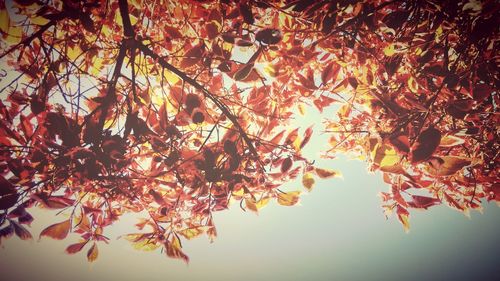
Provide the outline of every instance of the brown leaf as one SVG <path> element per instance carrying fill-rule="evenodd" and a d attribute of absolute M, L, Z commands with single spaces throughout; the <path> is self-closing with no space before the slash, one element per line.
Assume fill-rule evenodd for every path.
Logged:
<path fill-rule="evenodd" d="M 441 138 L 441 132 L 435 128 L 431 126 L 422 132 L 418 137 L 415 144 L 413 145 L 411 153 L 411 162 L 415 164 L 420 162 L 426 160 L 431 157 L 439 145 Z"/>
<path fill-rule="evenodd" d="M 281 165 L 281 173 L 284 173 L 288 171 L 291 167 L 293 163 L 292 159 L 289 157 L 285 159 L 284 160 Z"/>
<path fill-rule="evenodd" d="M 71 227 L 71 223 L 69 219 L 62 222 L 54 224 L 44 229 L 40 234 L 40 238 L 43 236 L 47 236 L 57 240 L 60 240 L 65 239 L 69 232 Z"/>
<path fill-rule="evenodd" d="M 253 70 L 254 64 L 252 63 L 248 64 L 246 64 L 239 69 L 239 70 L 235 72 L 234 76 L 234 80 L 239 81 L 243 80 L 248 77 L 250 73 Z"/>
<path fill-rule="evenodd" d="M 252 12 L 251 7 L 244 3 L 240 3 L 239 6 L 239 10 L 241 15 L 246 23 L 251 24 L 255 23 L 254 22 L 254 17 Z"/>
<path fill-rule="evenodd" d="M 30 232 L 23 226 L 14 221 L 11 221 L 12 224 L 14 228 L 15 234 L 22 240 L 28 240 L 32 239 L 32 236 Z"/>

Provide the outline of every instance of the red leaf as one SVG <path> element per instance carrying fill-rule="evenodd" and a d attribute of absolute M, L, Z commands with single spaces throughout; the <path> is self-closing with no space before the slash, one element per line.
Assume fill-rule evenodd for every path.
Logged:
<path fill-rule="evenodd" d="M 322 82 L 323 84 L 327 84 L 330 80 L 336 80 L 337 77 L 341 68 L 340 65 L 335 62 L 330 62 L 323 70 L 321 76 Z"/>
<path fill-rule="evenodd" d="M 68 254 L 74 254 L 80 252 L 87 243 L 89 241 L 84 241 L 86 242 L 83 242 L 72 244 L 67 247 L 65 251 Z"/>
<path fill-rule="evenodd" d="M 412 195 L 412 201 L 408 202 L 409 206 L 415 208 L 422 208 L 426 209 L 429 207 L 440 204 L 442 202 L 438 199 L 424 196 L 415 195 Z"/>
<path fill-rule="evenodd" d="M 301 149 L 308 143 L 311 138 L 313 132 L 312 127 L 314 126 L 309 126 L 305 131 L 304 135 L 304 139 L 302 141 L 300 145 L 300 149 Z"/>
<path fill-rule="evenodd" d="M 473 96 L 476 101 L 481 101 L 491 95 L 492 90 L 490 86 L 486 84 L 479 84 L 475 86 L 473 90 Z"/>

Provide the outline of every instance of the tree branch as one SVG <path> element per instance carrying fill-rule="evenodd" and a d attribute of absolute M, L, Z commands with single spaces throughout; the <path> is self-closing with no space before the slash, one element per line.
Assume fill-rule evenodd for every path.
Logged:
<path fill-rule="evenodd" d="M 166 60 L 159 56 L 141 42 L 137 42 L 138 49 L 146 55 L 152 58 L 160 64 L 164 68 L 174 73 L 180 78 L 194 87 L 203 93 L 205 97 L 211 100 L 233 124 L 237 129 L 244 140 L 247 144 L 252 154 L 258 159 L 259 163 L 263 166 L 260 160 L 257 152 L 251 140 L 239 123 L 236 116 L 232 114 L 226 105 L 222 102 L 214 95 L 204 87 L 195 80 L 177 68 L 166 61 Z"/>

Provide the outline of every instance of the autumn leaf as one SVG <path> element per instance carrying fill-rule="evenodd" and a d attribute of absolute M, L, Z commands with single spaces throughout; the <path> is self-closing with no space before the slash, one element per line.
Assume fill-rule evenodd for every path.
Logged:
<path fill-rule="evenodd" d="M 292 159 L 289 157 L 288 157 L 284 159 L 281 165 L 281 173 L 286 173 L 291 167 L 293 163 Z"/>
<path fill-rule="evenodd" d="M 416 195 L 412 195 L 412 201 L 408 202 L 408 204 L 410 207 L 417 208 L 421 208 L 426 209 L 432 206 L 437 205 L 441 203 L 441 200 L 438 199 L 425 196 Z"/>
<path fill-rule="evenodd" d="M 85 242 L 81 242 L 69 245 L 65 250 L 66 253 L 69 254 L 74 254 L 80 252 L 83 248 L 88 242 L 89 241 L 83 241 Z"/>
<path fill-rule="evenodd" d="M 12 226 L 13 225 L 15 233 L 21 240 L 31 240 L 32 238 L 32 236 L 30 232 L 23 226 L 19 224 L 14 221 L 11 221 Z"/>
<path fill-rule="evenodd" d="M 430 161 L 427 171 L 434 176 L 448 176 L 452 175 L 456 173 L 463 168 L 471 164 L 471 159 L 462 157 L 448 156 L 437 157 L 435 161 Z"/>
<path fill-rule="evenodd" d="M 98 257 L 98 253 L 99 255 L 97 244 L 94 242 L 90 249 L 88 250 L 87 254 L 87 258 L 89 262 L 94 262 Z"/>
<path fill-rule="evenodd" d="M 206 231 L 206 227 L 202 226 L 198 226 L 200 227 L 195 227 L 187 228 L 176 232 L 179 234 L 183 236 L 187 239 L 190 240 L 202 234 Z"/>
<path fill-rule="evenodd" d="M 404 208 L 400 206 L 397 206 L 397 210 L 396 211 L 398 218 L 398 219 L 403 226 L 405 232 L 408 233 L 410 229 L 409 218 L 409 212 Z"/>
<path fill-rule="evenodd" d="M 291 191 L 293 192 L 278 193 L 278 202 L 280 205 L 287 206 L 291 206 L 296 205 L 299 201 L 301 192 L 299 191 Z"/>
<path fill-rule="evenodd" d="M 62 222 L 51 225 L 44 229 L 40 234 L 40 240 L 42 236 L 45 236 L 50 237 L 57 240 L 61 240 L 65 238 L 68 234 L 70 230 L 71 226 L 71 223 L 69 219 Z"/>
<path fill-rule="evenodd" d="M 338 171 L 327 169 L 319 168 L 315 168 L 314 171 L 320 178 L 325 179 L 342 176 L 341 175 Z"/>
<path fill-rule="evenodd" d="M 239 81 L 243 80 L 247 78 L 254 67 L 254 65 L 253 63 L 250 63 L 243 65 L 239 70 L 235 72 L 234 76 L 234 80 Z"/>
<path fill-rule="evenodd" d="M 314 185 L 315 181 L 312 175 L 312 173 L 305 173 L 302 178 L 302 183 L 304 187 L 305 187 L 307 191 L 311 192 Z"/>
<path fill-rule="evenodd" d="M 336 80 L 341 68 L 338 64 L 334 62 L 330 62 L 323 70 L 321 76 L 322 81 L 323 85 L 327 84 L 330 80 Z"/>
<path fill-rule="evenodd" d="M 184 262 L 189 263 L 189 259 L 187 255 L 182 252 L 180 245 L 180 241 L 174 235 L 172 242 L 170 241 L 165 242 L 164 246 L 166 251 L 166 255 L 169 257 L 183 260 Z"/>
<path fill-rule="evenodd" d="M 426 160 L 431 157 L 439 145 L 441 138 L 441 132 L 433 127 L 429 127 L 420 134 L 417 139 L 415 144 L 412 147 L 411 155 L 411 159 L 412 163 L 417 163 Z"/>
<path fill-rule="evenodd" d="M 311 126 L 307 128 L 304 133 L 304 137 L 300 144 L 300 149 L 301 149 L 310 141 L 313 131 L 312 126 Z"/>

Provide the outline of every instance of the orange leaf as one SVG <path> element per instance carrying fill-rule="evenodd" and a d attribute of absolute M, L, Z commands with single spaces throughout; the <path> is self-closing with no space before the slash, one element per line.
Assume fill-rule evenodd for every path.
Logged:
<path fill-rule="evenodd" d="M 40 238 L 43 236 L 47 236 L 52 238 L 54 239 L 61 240 L 65 238 L 68 234 L 71 227 L 71 223 L 69 219 L 62 222 L 54 224 L 44 229 L 40 234 Z"/>
<path fill-rule="evenodd" d="M 98 248 L 96 243 L 94 241 L 94 243 L 90 249 L 88 250 L 87 254 L 87 258 L 89 262 L 92 262 L 96 260 L 98 256 Z"/>
<path fill-rule="evenodd" d="M 340 176 L 340 173 L 336 171 L 328 169 L 316 168 L 315 167 L 315 172 L 320 178 L 325 179 L 329 178 L 336 177 Z"/>
<path fill-rule="evenodd" d="M 410 228 L 409 219 L 409 213 L 405 208 L 398 206 L 396 211 L 398 216 L 398 218 L 402 225 L 406 233 L 408 233 Z"/>

